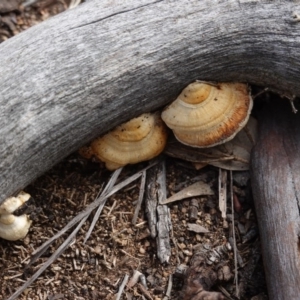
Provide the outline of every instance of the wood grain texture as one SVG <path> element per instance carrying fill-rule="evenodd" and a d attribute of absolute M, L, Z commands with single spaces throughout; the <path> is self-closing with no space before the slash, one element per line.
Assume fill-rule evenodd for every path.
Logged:
<path fill-rule="evenodd" d="M 262 250 L 269 295 L 269 299 L 299 299 L 300 291 L 300 245 L 299 241 L 300 227 L 300 155 L 300 115 L 292 113 L 288 102 L 272 100 L 262 112 L 259 122 L 260 126 L 259 139 L 253 151 L 252 160 L 252 185 L 258 223 L 260 231 Z"/>
<path fill-rule="evenodd" d="M 118 124 L 140 114 L 160 107 L 176 97 L 182 88 L 195 79 L 251 82 L 294 94 L 300 95 L 300 23 L 292 16 L 300 10 L 300 4 L 288 1 L 214 0 L 127 0 L 104 0 L 100 1 L 90 1 L 50 19 L 4 42 L 0 46 L 0 201 L 25 186 L 80 146 Z"/>

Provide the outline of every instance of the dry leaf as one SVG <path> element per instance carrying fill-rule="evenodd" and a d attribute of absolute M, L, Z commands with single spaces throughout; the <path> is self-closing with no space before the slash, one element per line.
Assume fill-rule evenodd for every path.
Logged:
<path fill-rule="evenodd" d="M 161 202 L 160 204 L 165 204 L 181 200 L 186 198 L 203 195 L 213 195 L 214 193 L 212 189 L 211 189 L 209 185 L 201 181 L 200 181 L 191 185 L 177 193 L 173 195 L 167 199 Z"/>
<path fill-rule="evenodd" d="M 188 228 L 187 229 L 191 231 L 193 231 L 197 233 L 207 233 L 210 231 L 208 230 L 204 227 L 200 225 L 191 223 L 186 224 L 188 225 Z"/>
<path fill-rule="evenodd" d="M 205 167 L 206 165 L 207 167 L 207 163 L 193 163 L 194 166 L 196 170 L 199 170 Z"/>

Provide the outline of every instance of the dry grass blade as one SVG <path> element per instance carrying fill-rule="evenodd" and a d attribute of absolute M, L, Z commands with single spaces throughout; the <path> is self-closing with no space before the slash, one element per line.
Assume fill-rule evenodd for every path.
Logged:
<path fill-rule="evenodd" d="M 129 275 L 127 274 L 125 274 L 124 278 L 119 288 L 119 290 L 117 294 L 116 295 L 115 300 L 120 300 L 124 289 L 129 279 Z"/>
<path fill-rule="evenodd" d="M 58 232 L 51 238 L 33 252 L 31 260 L 28 265 L 27 268 L 35 262 L 49 247 L 54 241 L 80 221 L 87 216 L 97 207 L 104 201 L 106 201 L 106 199 L 141 176 L 143 172 L 144 171 L 150 168 L 157 163 L 154 162 L 148 166 L 115 186 L 108 192 L 104 195 L 97 198 L 94 202 L 89 205 L 81 212 L 68 223 L 63 229 Z"/>
<path fill-rule="evenodd" d="M 33 283 L 50 265 L 58 258 L 69 245 L 88 217 L 89 216 L 87 216 L 83 218 L 75 229 L 64 242 L 52 255 L 35 274 L 24 283 L 14 294 L 10 296 L 7 300 L 13 300 L 17 299 L 17 297 L 21 295 L 21 293 Z"/>
<path fill-rule="evenodd" d="M 103 201 L 99 206 L 94 216 L 93 220 L 87 233 L 86 234 L 83 244 L 84 242 L 84 245 L 90 236 L 94 228 L 96 223 L 98 220 L 106 201 Z M 120 174 L 122 170 L 122 168 L 119 168 L 114 172 L 106 186 L 100 196 L 100 197 L 103 196 L 111 190 L 115 184 L 117 179 Z M 108 198 L 104 199 L 107 200 L 107 199 Z"/>
<path fill-rule="evenodd" d="M 7 300 L 14 300 L 42 274 L 63 252 L 69 245 L 88 217 L 91 212 L 99 205 L 104 205 L 106 199 L 122 188 L 138 178 L 149 168 L 156 164 L 153 163 L 139 172 L 133 175 L 117 185 L 113 187 L 121 171 L 121 169 L 117 170 L 113 175 L 101 195 L 83 211 L 70 221 L 65 227 L 46 242 L 34 252 L 31 260 L 27 267 L 27 268 L 35 262 L 49 247 L 53 242 L 69 229 L 79 222 L 80 222 L 73 232 L 72 232 L 64 242 L 34 275 L 28 280 L 12 295 Z"/>
<path fill-rule="evenodd" d="M 163 299 L 164 300 L 172 299 L 171 298 L 172 285 L 173 283 L 173 277 L 171 273 L 169 276 L 168 283 L 168 285 L 167 290 Z"/>
<path fill-rule="evenodd" d="M 138 217 L 138 213 L 139 213 L 144 196 L 145 189 L 146 177 L 146 171 L 144 171 L 142 175 L 140 188 L 139 197 L 138 201 L 137 202 L 134 214 L 132 221 L 132 224 L 135 225 Z"/>

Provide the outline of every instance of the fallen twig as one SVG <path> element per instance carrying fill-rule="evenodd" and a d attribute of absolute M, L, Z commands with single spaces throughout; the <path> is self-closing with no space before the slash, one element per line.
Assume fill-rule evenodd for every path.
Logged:
<path fill-rule="evenodd" d="M 164 201 L 167 197 L 166 182 L 166 170 L 165 161 L 162 161 L 158 166 L 157 182 L 158 186 L 157 197 L 158 195 L 157 218 L 158 216 L 157 229 L 157 236 L 156 240 L 157 244 L 157 255 L 161 263 L 169 262 L 169 259 L 171 255 L 170 235 L 170 231 L 172 228 L 172 224 L 169 206 L 159 204 Z"/>
<path fill-rule="evenodd" d="M 157 172 L 156 168 L 151 168 L 147 173 L 146 187 L 145 202 L 145 209 L 148 221 L 150 233 L 151 233 L 151 237 L 154 238 L 157 236 L 157 230 L 156 226 L 157 222 L 157 218 L 156 209 L 158 204 L 156 180 Z"/>
<path fill-rule="evenodd" d="M 166 200 L 166 177 L 165 162 L 161 161 L 157 166 L 149 171 L 150 174 L 147 176 L 146 199 L 146 211 L 150 230 L 152 238 L 156 238 L 157 248 L 157 256 L 161 263 L 168 262 L 171 255 L 171 250 L 169 233 L 172 227 L 171 219 L 169 210 L 168 206 L 159 204 Z"/>
<path fill-rule="evenodd" d="M 142 175 L 140 187 L 139 198 L 137 202 L 134 214 L 132 221 L 132 224 L 135 225 L 136 225 L 136 223 L 141 206 L 144 196 L 145 189 L 146 177 L 146 171 L 144 171 Z"/>
<path fill-rule="evenodd" d="M 172 299 L 171 298 L 171 293 L 172 289 L 173 277 L 171 273 L 169 276 L 168 283 L 168 285 L 167 290 L 163 299 L 164 300 Z"/>
<path fill-rule="evenodd" d="M 151 295 L 147 289 L 140 283 L 137 284 L 137 285 L 140 292 L 144 294 L 142 295 L 144 295 L 146 299 L 150 300 L 154 300 L 153 299 Z"/>
<path fill-rule="evenodd" d="M 117 294 L 116 295 L 115 300 L 120 300 L 124 289 L 129 279 L 129 275 L 127 274 L 125 274 L 124 278 L 119 288 L 119 290 Z"/>

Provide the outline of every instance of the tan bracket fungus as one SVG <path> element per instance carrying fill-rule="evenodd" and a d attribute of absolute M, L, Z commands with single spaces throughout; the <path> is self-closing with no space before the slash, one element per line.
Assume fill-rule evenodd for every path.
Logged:
<path fill-rule="evenodd" d="M 12 214 L 12 213 L 30 199 L 30 195 L 24 192 L 20 192 L 16 197 L 10 197 L 5 200 L 0 206 L 0 237 L 7 240 L 14 241 L 24 238 L 27 234 L 31 224 L 30 218 L 26 215 L 16 216 Z"/>
<path fill-rule="evenodd" d="M 215 146 L 226 142 L 232 139 L 247 123 L 253 104 L 247 85 L 240 83 L 217 83 L 215 84 L 201 81 L 197 81 L 187 86 L 181 93 L 176 100 L 169 105 L 162 113 L 162 118 L 168 127 L 172 129 L 176 138 L 182 143 L 194 147 L 203 148 Z"/>
<path fill-rule="evenodd" d="M 187 86 L 177 98 L 177 99 L 164 109 L 160 119 L 159 112 L 152 114 L 146 113 L 125 123 L 118 126 L 112 131 L 105 135 L 94 140 L 90 146 L 82 147 L 78 152 L 84 157 L 89 159 L 95 156 L 106 164 L 107 169 L 114 170 L 128 164 L 134 164 L 139 162 L 148 160 L 160 154 L 164 149 L 167 142 L 167 130 L 163 121 L 172 129 L 177 140 L 183 144 L 198 148 L 210 148 L 227 142 L 233 139 L 243 128 L 247 124 L 253 104 L 253 101 L 247 85 L 240 83 L 214 83 L 197 81 Z"/>
<path fill-rule="evenodd" d="M 118 126 L 112 131 L 102 137 L 95 140 L 91 143 L 92 152 L 95 156 L 106 164 L 107 169 L 112 170 L 117 169 L 128 164 L 134 164 L 139 162 L 148 160 L 160 154 L 164 150 L 167 140 L 167 129 L 165 125 L 162 121 L 158 113 L 150 114 L 152 113 L 145 113 L 140 116 Z"/>

